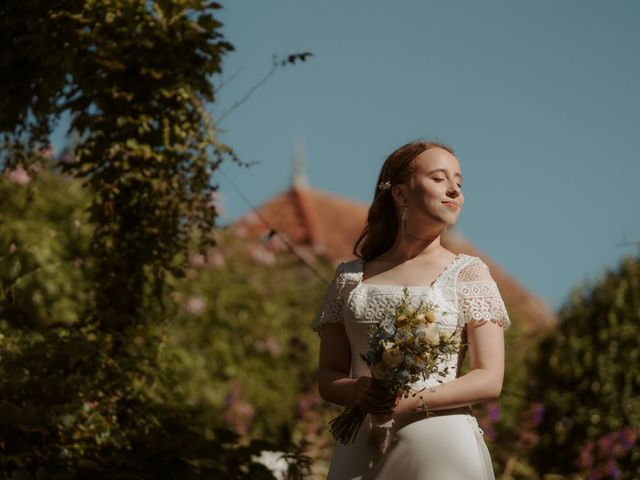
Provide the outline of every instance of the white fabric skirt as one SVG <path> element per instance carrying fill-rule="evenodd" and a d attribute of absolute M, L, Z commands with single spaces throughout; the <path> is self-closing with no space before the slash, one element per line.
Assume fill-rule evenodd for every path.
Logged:
<path fill-rule="evenodd" d="M 491 459 L 481 430 L 475 417 L 469 414 L 452 414 L 420 419 L 401 428 L 392 435 L 390 444 L 384 454 L 369 444 L 369 434 L 372 428 L 371 418 L 368 414 L 353 444 L 344 444 L 337 442 L 329 469 L 328 480 L 393 480 L 397 479 L 414 480 L 495 480 Z"/>

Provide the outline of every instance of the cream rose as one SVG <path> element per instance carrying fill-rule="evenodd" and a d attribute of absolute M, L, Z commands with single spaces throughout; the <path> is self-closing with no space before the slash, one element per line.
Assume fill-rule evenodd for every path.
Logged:
<path fill-rule="evenodd" d="M 405 357 L 403 352 L 397 347 L 385 351 L 383 354 L 383 361 L 387 366 L 391 368 L 395 368 L 399 366 L 403 363 Z"/>
<path fill-rule="evenodd" d="M 430 324 L 418 328 L 415 333 L 416 341 L 421 344 L 433 345 L 434 346 L 440 344 L 440 336 L 439 332 L 437 328 L 434 324 Z"/>

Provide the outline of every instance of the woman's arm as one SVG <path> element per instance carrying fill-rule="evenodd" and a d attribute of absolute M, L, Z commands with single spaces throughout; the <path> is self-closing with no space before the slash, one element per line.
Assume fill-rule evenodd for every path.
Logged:
<path fill-rule="evenodd" d="M 348 406 L 352 404 L 354 379 L 350 379 L 350 347 L 343 324 L 337 322 L 323 324 L 318 332 L 321 338 L 318 377 L 319 393 L 323 399 L 337 405 Z"/>
<path fill-rule="evenodd" d="M 449 409 L 499 398 L 502 387 L 504 374 L 504 331 L 501 325 L 492 321 L 471 321 L 466 324 L 470 359 L 470 372 L 454 380 L 424 390 L 413 397 L 400 399 L 394 413 L 408 413 L 423 411 L 425 404 L 429 410 Z"/>
<path fill-rule="evenodd" d="M 353 380 L 350 375 L 351 354 L 349 341 L 342 323 L 326 323 L 319 330 L 321 340 L 318 379 L 319 392 L 322 398 L 337 405 L 347 406 L 358 405 L 364 412 L 378 414 L 390 414 L 396 401 L 395 396 L 383 390 L 372 381 L 371 377 L 363 376 Z"/>

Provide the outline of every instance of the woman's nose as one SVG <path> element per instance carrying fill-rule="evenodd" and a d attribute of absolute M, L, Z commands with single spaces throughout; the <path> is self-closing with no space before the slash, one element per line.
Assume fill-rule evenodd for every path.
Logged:
<path fill-rule="evenodd" d="M 455 197 L 459 196 L 461 192 L 461 188 L 456 184 L 454 182 L 454 184 L 450 186 L 448 191 L 447 192 L 448 195 L 451 196 Z"/>

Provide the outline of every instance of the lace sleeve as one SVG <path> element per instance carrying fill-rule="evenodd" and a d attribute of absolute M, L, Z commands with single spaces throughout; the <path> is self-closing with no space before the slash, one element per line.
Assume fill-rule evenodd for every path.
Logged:
<path fill-rule="evenodd" d="M 338 265 L 333 279 L 327 289 L 324 296 L 323 300 L 312 325 L 313 331 L 317 332 L 323 324 L 340 322 L 343 323 L 343 297 L 342 293 L 345 285 L 344 272 L 344 261 Z"/>
<path fill-rule="evenodd" d="M 491 321 L 500 325 L 506 330 L 511 324 L 505 305 L 497 286 L 491 275 L 488 266 L 479 258 L 461 269 L 458 275 L 456 286 L 459 310 L 459 325 L 463 326 L 468 322 L 472 320 L 484 322 Z"/>

